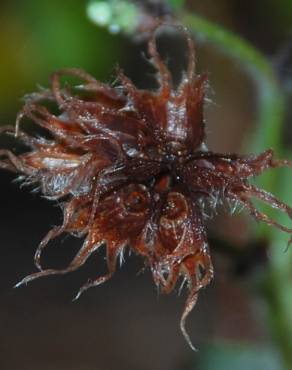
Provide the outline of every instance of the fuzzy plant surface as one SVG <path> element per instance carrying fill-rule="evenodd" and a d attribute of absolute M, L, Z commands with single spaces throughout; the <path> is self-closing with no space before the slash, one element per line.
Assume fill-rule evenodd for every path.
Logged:
<path fill-rule="evenodd" d="M 186 318 L 197 302 L 199 291 L 210 283 L 213 277 L 213 269 L 207 237 L 206 224 L 207 215 L 218 207 L 226 204 L 233 208 L 240 204 L 257 220 L 279 229 L 292 235 L 292 229 L 281 224 L 255 207 L 255 199 L 283 212 L 292 218 L 292 209 L 271 194 L 252 184 L 250 180 L 268 170 L 284 166 L 292 166 L 292 161 L 275 159 L 271 148 L 257 155 L 238 155 L 234 153 L 214 153 L 205 146 L 204 102 L 208 80 L 205 74 L 197 75 L 195 71 L 195 54 L 193 42 L 187 30 L 177 27 L 185 35 L 188 47 L 188 64 L 178 86 L 174 87 L 171 74 L 157 50 L 155 33 L 153 31 L 148 43 L 148 53 L 151 62 L 156 69 L 159 88 L 153 91 L 139 89 L 120 71 L 117 76 L 119 83 L 113 86 L 98 81 L 81 69 L 64 69 L 52 74 L 50 88 L 28 95 L 24 105 L 17 118 L 16 127 L 4 127 L 2 131 L 16 136 L 29 149 L 19 156 L 8 150 L 0 150 L 0 168 L 18 173 L 26 184 L 38 184 L 42 194 L 51 199 L 61 201 L 64 216 L 63 224 L 50 230 L 38 247 L 35 254 L 35 264 L 38 271 L 24 278 L 17 286 L 23 285 L 37 278 L 71 272 L 83 265 L 92 253 L 105 244 L 108 273 L 89 281 L 81 287 L 76 298 L 89 288 L 100 285 L 111 278 L 115 271 L 118 258 L 122 262 L 125 249 L 129 249 L 142 257 L 146 268 L 150 269 L 155 284 L 162 293 L 171 293 L 180 279 L 186 286 L 188 294 L 180 323 L 181 330 L 189 345 L 194 349 L 185 327 Z M 63 233 L 68 233 L 85 238 L 78 252 L 66 269 L 43 269 L 41 261 L 42 252 L 51 240 Z M 47 131 L 47 135 L 38 137 L 27 134 L 19 127 L 24 116 Z M 78 77 L 83 82 L 76 86 L 62 85 L 60 80 L 63 75 Z M 49 109 L 47 102 L 55 106 L 56 114 Z"/>

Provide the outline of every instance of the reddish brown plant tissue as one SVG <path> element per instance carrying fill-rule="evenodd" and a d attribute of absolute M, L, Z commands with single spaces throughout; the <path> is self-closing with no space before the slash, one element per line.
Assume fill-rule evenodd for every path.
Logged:
<path fill-rule="evenodd" d="M 204 207 L 214 208 L 224 202 L 243 205 L 255 219 L 276 227 L 291 234 L 292 230 L 279 224 L 255 208 L 251 198 L 257 199 L 292 216 L 292 209 L 268 193 L 249 183 L 249 179 L 271 168 L 292 165 L 287 160 L 273 160 L 273 151 L 269 150 L 259 155 L 242 156 L 234 154 L 220 154 L 209 151 L 204 144 L 205 128 L 203 115 L 204 99 L 207 80 L 206 75 L 196 76 L 194 48 L 191 38 L 187 35 L 189 59 L 187 68 L 178 87 L 174 90 L 170 73 L 158 54 L 154 35 L 149 42 L 149 56 L 158 73 L 159 87 L 157 91 L 139 90 L 120 72 L 118 76 L 120 86 L 112 87 L 100 82 L 82 70 L 76 69 L 65 69 L 52 74 L 51 88 L 28 96 L 25 104 L 17 119 L 16 135 L 30 150 L 18 156 L 7 150 L 1 150 L 0 167 L 22 174 L 28 183 L 39 183 L 43 194 L 51 199 L 61 199 L 64 216 L 63 224 L 53 228 L 41 242 L 35 254 L 35 264 L 39 271 L 23 279 L 18 286 L 40 277 L 71 272 L 83 265 L 91 254 L 105 244 L 108 274 L 89 281 L 81 287 L 77 297 L 88 288 L 99 285 L 111 278 L 115 271 L 118 258 L 123 259 L 124 250 L 128 248 L 143 258 L 146 267 L 151 270 L 155 284 L 164 293 L 171 293 L 180 277 L 186 283 L 189 292 L 181 320 L 181 329 L 188 343 L 192 346 L 185 328 L 186 317 L 195 305 L 200 290 L 209 284 L 214 274 L 206 234 Z M 84 236 L 85 240 L 79 251 L 67 268 L 60 270 L 41 268 L 41 254 L 49 241 L 62 233 Z M 20 121 L 25 116 L 49 132 L 51 138 L 33 137 L 19 130 Z M 61 75 L 70 75 L 83 79 L 83 85 L 77 87 L 74 94 L 68 86 L 62 87 L 60 81 Z M 56 104 L 59 112 L 56 116 L 44 105 L 44 101 L 50 101 Z M 4 131 L 13 132 L 14 128 L 6 127 Z"/>

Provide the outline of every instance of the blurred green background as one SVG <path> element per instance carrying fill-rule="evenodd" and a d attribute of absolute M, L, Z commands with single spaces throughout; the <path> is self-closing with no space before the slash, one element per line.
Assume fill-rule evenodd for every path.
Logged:
<path fill-rule="evenodd" d="M 223 212 L 209 225 L 211 246 L 216 273 L 214 282 L 203 293 L 186 326 L 199 352 L 191 353 L 179 332 L 178 322 L 185 297 L 157 296 L 149 273 L 137 275 L 143 261 L 131 256 L 109 284 L 90 291 L 75 304 L 70 301 L 79 286 L 98 269 L 102 274 L 103 258 L 94 256 L 83 270 L 67 277 L 39 280 L 26 289 L 12 290 L 12 286 L 25 275 L 33 271 L 32 257 L 36 246 L 51 225 L 61 222 L 61 214 L 56 206 L 10 183 L 14 176 L 3 171 L 0 175 L 1 294 L 0 319 L 1 324 L 0 369 L 109 370 L 113 369 L 170 370 L 279 370 L 292 369 L 292 250 L 285 251 L 288 236 L 259 227 L 241 214 L 233 217 Z M 223 152 L 258 152 L 271 145 L 279 156 L 292 159 L 291 98 L 291 57 L 292 5 L 291 0 L 244 2 L 228 0 L 183 1 L 173 0 L 160 7 L 158 1 L 148 1 L 152 9 L 172 10 L 194 32 L 197 48 L 198 71 L 208 71 L 210 80 L 209 99 L 206 109 L 209 148 Z M 0 124 L 13 124 L 23 95 L 48 84 L 49 74 L 62 67 L 81 67 L 106 83 L 114 81 L 114 69 L 119 64 L 140 87 L 153 87 L 153 71 L 145 60 L 145 41 L 134 38 L 127 26 L 126 32 L 110 33 L 108 27 L 97 26 L 88 16 L 89 1 L 48 1 L 1 1 L 0 10 Z M 292 170 L 278 170 L 258 181 L 292 206 Z M 185 62 L 185 46 L 174 37 L 164 38 L 160 44 L 162 54 L 169 62 L 174 74 L 178 76 Z M 78 248 L 80 240 L 70 239 L 58 240 L 45 257 L 48 266 L 64 265 Z M 11 142 L 0 136 L 1 146 L 11 146 Z M 287 218 L 271 213 L 288 225 Z M 207 25 L 193 16 L 208 20 Z M 134 3 L 145 5 L 146 1 Z"/>

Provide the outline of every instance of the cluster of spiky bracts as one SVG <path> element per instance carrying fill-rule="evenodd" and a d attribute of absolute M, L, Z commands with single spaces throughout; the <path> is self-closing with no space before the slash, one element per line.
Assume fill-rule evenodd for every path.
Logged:
<path fill-rule="evenodd" d="M 148 43 L 150 59 L 158 72 L 159 87 L 156 91 L 140 90 L 122 73 L 118 73 L 119 85 L 114 87 L 101 83 L 80 69 L 65 69 L 52 74 L 51 88 L 28 96 L 16 122 L 16 135 L 30 150 L 18 156 L 7 150 L 1 150 L 0 167 L 19 173 L 30 183 L 39 183 L 43 194 L 49 198 L 61 200 L 64 214 L 63 224 L 53 228 L 41 242 L 35 254 L 35 264 L 39 271 L 23 279 L 18 285 L 30 282 L 36 278 L 74 271 L 85 263 L 89 256 L 101 246 L 106 245 L 107 274 L 87 282 L 80 290 L 77 297 L 88 288 L 99 285 L 109 279 L 115 271 L 118 258 L 122 258 L 126 247 L 144 258 L 145 266 L 151 270 L 155 284 L 165 293 L 171 292 L 181 277 L 186 282 L 189 293 L 181 320 L 181 329 L 190 346 L 190 340 L 185 328 L 186 317 L 195 305 L 199 291 L 209 283 L 213 276 L 213 271 L 206 234 L 204 204 L 215 207 L 217 200 L 242 204 L 255 219 L 276 227 L 291 234 L 292 230 L 279 224 L 255 208 L 252 199 L 257 199 L 292 216 L 292 209 L 268 193 L 249 183 L 249 179 L 271 168 L 291 165 L 290 161 L 273 159 L 273 151 L 269 150 L 257 156 L 241 156 L 234 154 L 219 154 L 208 151 L 204 143 L 205 133 L 203 114 L 205 92 L 207 79 L 205 75 L 199 76 L 195 74 L 195 62 L 194 47 L 190 36 L 186 33 L 189 56 L 188 65 L 179 85 L 174 89 L 170 72 L 158 54 L 154 35 Z M 67 268 L 60 270 L 42 268 L 41 255 L 48 242 L 62 233 L 69 233 L 86 238 L 77 254 Z M 20 122 L 24 116 L 49 132 L 49 138 L 31 136 L 20 130 Z M 61 85 L 61 75 L 72 75 L 82 80 L 82 85 L 71 87 Z M 58 114 L 53 114 L 45 105 L 46 100 L 57 105 Z M 7 127 L 1 131 L 15 132 L 15 128 Z"/>

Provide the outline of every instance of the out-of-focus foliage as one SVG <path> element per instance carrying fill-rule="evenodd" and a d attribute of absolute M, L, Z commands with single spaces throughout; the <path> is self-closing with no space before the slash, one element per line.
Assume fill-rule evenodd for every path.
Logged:
<path fill-rule="evenodd" d="M 253 370 L 282 370 L 281 363 L 279 354 L 272 348 L 261 348 L 257 346 L 242 344 L 228 344 L 223 342 L 223 343 L 210 345 L 202 349 L 195 360 L 195 368 L 202 370 L 244 370 L 248 369 Z"/>
<path fill-rule="evenodd" d="M 275 28 L 274 31 L 277 36 L 284 32 L 290 29 L 291 31 L 292 9 L 292 2 L 289 0 L 276 0 L 278 1 L 270 0 L 260 0 L 262 1 L 257 1 L 252 4 L 256 9 L 258 14 L 262 14 L 273 23 Z M 263 7 L 264 4 L 264 9 Z"/>
<path fill-rule="evenodd" d="M 48 1 L 42 0 L 38 1 L 27 0 L 7 2 L 1 6 L 0 23 L 0 47 L 1 57 L 0 80 L 0 96 L 1 125 L 11 119 L 15 113 L 17 101 L 27 92 L 36 90 L 36 83 L 46 86 L 48 82 L 48 77 L 53 71 L 63 67 L 79 67 L 85 69 L 101 79 L 108 78 L 123 52 L 121 40 L 114 38 L 105 30 L 99 29 L 88 20 L 84 1 L 75 1 L 72 7 L 72 2 L 54 0 Z"/>
<path fill-rule="evenodd" d="M 130 34 L 134 31 L 139 21 L 139 9 L 132 3 L 128 1 L 124 1 L 114 0 L 104 1 L 98 0 L 96 1 L 92 1 L 88 4 L 87 9 L 88 18 L 98 25 L 107 27 L 110 33 L 117 33 L 121 31 Z"/>
<path fill-rule="evenodd" d="M 184 0 L 169 0 L 169 3 L 172 7 L 177 8 L 182 8 L 184 5 L 186 1 Z"/>

